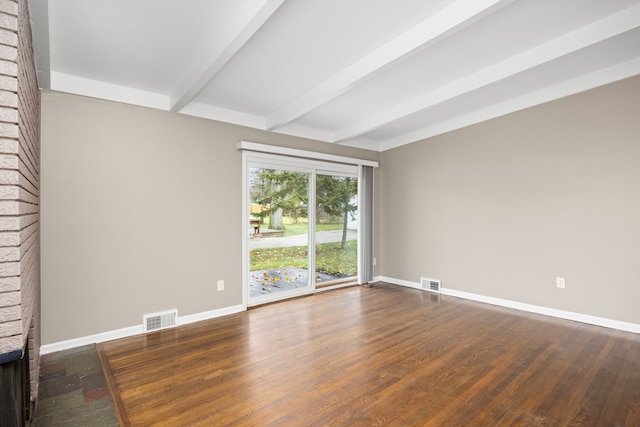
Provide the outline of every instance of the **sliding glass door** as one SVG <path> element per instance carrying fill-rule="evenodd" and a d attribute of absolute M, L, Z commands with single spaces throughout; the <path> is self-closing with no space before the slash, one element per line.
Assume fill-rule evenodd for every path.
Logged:
<path fill-rule="evenodd" d="M 315 195 L 316 195 L 315 250 L 316 287 L 323 287 L 353 281 L 357 277 L 358 229 L 358 192 L 357 177 L 349 174 L 338 174 L 325 171 L 317 171 Z"/>
<path fill-rule="evenodd" d="M 250 197 L 249 280 L 249 295 L 251 300 L 259 300 L 264 296 L 278 295 L 284 297 L 299 293 L 311 287 L 309 240 L 310 227 L 308 210 L 310 195 L 311 172 L 286 169 L 280 166 L 255 164 L 249 168 Z"/>
<path fill-rule="evenodd" d="M 248 296 L 248 306 L 310 293 L 319 287 L 335 286 L 356 281 L 358 258 L 358 189 L 357 170 L 355 166 L 329 163 L 262 154 L 254 154 L 246 159 L 247 232 L 245 284 Z"/>

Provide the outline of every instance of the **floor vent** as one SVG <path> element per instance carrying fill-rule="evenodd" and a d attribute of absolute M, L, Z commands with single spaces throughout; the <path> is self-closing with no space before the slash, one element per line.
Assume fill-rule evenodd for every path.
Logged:
<path fill-rule="evenodd" d="M 441 289 L 441 281 L 439 280 L 431 279 L 422 277 L 420 280 L 421 285 L 422 289 L 429 291 L 434 292 L 440 293 Z"/>
<path fill-rule="evenodd" d="M 178 316 L 177 309 L 151 314 L 143 315 L 143 324 L 144 332 L 150 332 L 177 326 L 177 318 Z"/>

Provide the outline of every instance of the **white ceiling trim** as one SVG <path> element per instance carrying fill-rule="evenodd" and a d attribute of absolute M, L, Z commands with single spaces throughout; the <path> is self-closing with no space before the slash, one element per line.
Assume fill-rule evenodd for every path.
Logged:
<path fill-rule="evenodd" d="M 50 75 L 50 63 L 49 28 L 49 20 L 48 1 L 29 1 L 29 9 L 31 20 L 41 27 L 41 31 L 33 32 L 33 43 L 34 51 L 38 51 L 38 55 L 34 55 L 34 60 L 36 64 L 38 82 L 40 88 L 47 90 L 51 88 Z"/>
<path fill-rule="evenodd" d="M 294 123 L 290 123 L 284 127 L 274 130 L 274 132 L 282 134 L 310 139 L 314 139 L 325 142 L 332 142 L 332 132 L 323 130 Z"/>
<path fill-rule="evenodd" d="M 221 108 L 211 105 L 194 102 L 191 102 L 181 109 L 179 113 L 208 119 L 225 122 L 238 125 L 250 127 L 263 130 L 265 127 L 265 120 L 263 117 L 244 113 L 233 110 Z"/>
<path fill-rule="evenodd" d="M 208 47 L 208 55 L 200 59 L 199 63 L 185 80 L 179 86 L 171 96 L 171 105 L 170 110 L 174 112 L 179 111 L 189 103 L 242 47 L 282 4 L 285 0 L 252 0 L 244 3 L 240 11 L 228 28 L 226 28 L 223 35 L 215 39 L 215 44 Z"/>
<path fill-rule="evenodd" d="M 282 134 L 373 150 L 382 151 L 640 74 L 640 0 L 565 0 L 561 2 L 521 0 L 444 0 L 412 9 L 410 5 L 384 1 L 347 3 L 310 0 L 292 6 L 283 0 L 243 0 L 236 2 L 195 1 L 186 6 L 183 0 L 139 0 L 133 9 L 129 0 L 28 0 L 32 22 L 34 58 L 40 88 L 164 110 Z M 379 27 L 384 21 L 390 24 L 386 30 Z M 117 25 L 118 31 L 104 31 Z"/>
<path fill-rule="evenodd" d="M 368 166 L 375 168 L 379 167 L 379 162 L 371 160 L 349 157 L 320 152 L 311 151 L 292 148 L 245 141 L 241 141 L 236 144 L 236 149 L 241 150 L 283 155 L 302 158 L 328 161 L 355 165 Z"/>
<path fill-rule="evenodd" d="M 509 77 L 579 50 L 638 27 L 640 23 L 640 5 L 627 9 L 519 54 L 505 60 L 430 91 L 421 94 L 407 101 L 390 107 L 335 131 L 333 141 L 340 142 L 362 135 L 380 128 L 404 117 L 481 88 Z"/>
<path fill-rule="evenodd" d="M 448 121 L 441 122 L 400 136 L 380 143 L 379 150 L 383 151 L 418 141 L 508 114 L 517 111 L 588 90 L 592 88 L 640 74 L 640 59 L 634 59 L 605 69 L 596 71 L 571 80 L 511 99 Z"/>
<path fill-rule="evenodd" d="M 51 71 L 50 76 L 51 89 L 58 91 L 66 92 L 84 96 L 92 97 L 136 105 L 164 110 L 168 110 L 170 100 L 168 96 L 141 90 L 84 78 L 63 73 Z"/>
<path fill-rule="evenodd" d="M 444 37 L 448 36 L 514 0 L 461 0 L 452 4 L 403 33 L 318 85 L 281 108 L 267 117 L 267 130 L 273 130 L 283 126 L 293 121 L 317 107 L 330 101 L 357 84 L 369 75 L 419 48 Z"/>
<path fill-rule="evenodd" d="M 350 140 L 348 145 L 349 147 L 366 149 L 380 152 L 384 151 L 384 142 L 374 139 L 363 137 L 358 137 L 358 138 Z"/>

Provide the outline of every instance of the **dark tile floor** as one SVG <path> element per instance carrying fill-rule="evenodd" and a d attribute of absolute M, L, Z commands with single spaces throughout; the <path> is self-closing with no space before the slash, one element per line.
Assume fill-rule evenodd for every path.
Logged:
<path fill-rule="evenodd" d="M 89 345 L 41 356 L 39 392 L 35 413 L 35 427 L 54 426 L 90 426 L 94 427 L 109 426 L 119 426 L 118 422 L 102 371 L 98 355 L 94 345 Z"/>

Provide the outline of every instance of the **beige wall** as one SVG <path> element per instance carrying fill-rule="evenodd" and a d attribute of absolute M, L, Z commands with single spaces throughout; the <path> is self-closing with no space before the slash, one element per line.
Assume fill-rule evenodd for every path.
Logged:
<path fill-rule="evenodd" d="M 57 93 L 42 93 L 42 287 L 43 345 L 142 324 L 142 314 L 176 308 L 182 316 L 242 304 L 242 263 L 241 154 L 235 147 L 238 141 L 245 140 L 376 160 L 378 153 L 316 142 L 155 110 Z M 225 292 L 216 291 L 217 279 L 225 279 Z"/>
<path fill-rule="evenodd" d="M 379 263 L 381 275 L 417 283 L 421 276 L 439 279 L 446 288 L 640 324 L 640 104 L 640 76 L 630 79 L 423 141 L 382 153 L 381 158 L 379 198 L 381 227 Z M 555 276 L 566 277 L 566 290 L 556 289 Z"/>
<path fill-rule="evenodd" d="M 42 286 L 43 344 L 47 344 L 140 324 L 142 314 L 176 307 L 182 316 L 241 304 L 241 154 L 235 148 L 236 141 L 247 140 L 381 161 L 381 167 L 376 172 L 376 274 L 417 283 L 421 276 L 441 279 L 447 288 L 640 324 L 640 268 L 637 260 L 640 253 L 640 121 L 640 78 L 634 78 L 380 154 L 285 136 L 165 112 L 58 93 L 42 94 Z M 567 289 L 555 289 L 555 276 L 566 277 Z M 224 278 L 227 290 L 218 293 L 214 282 Z"/>

